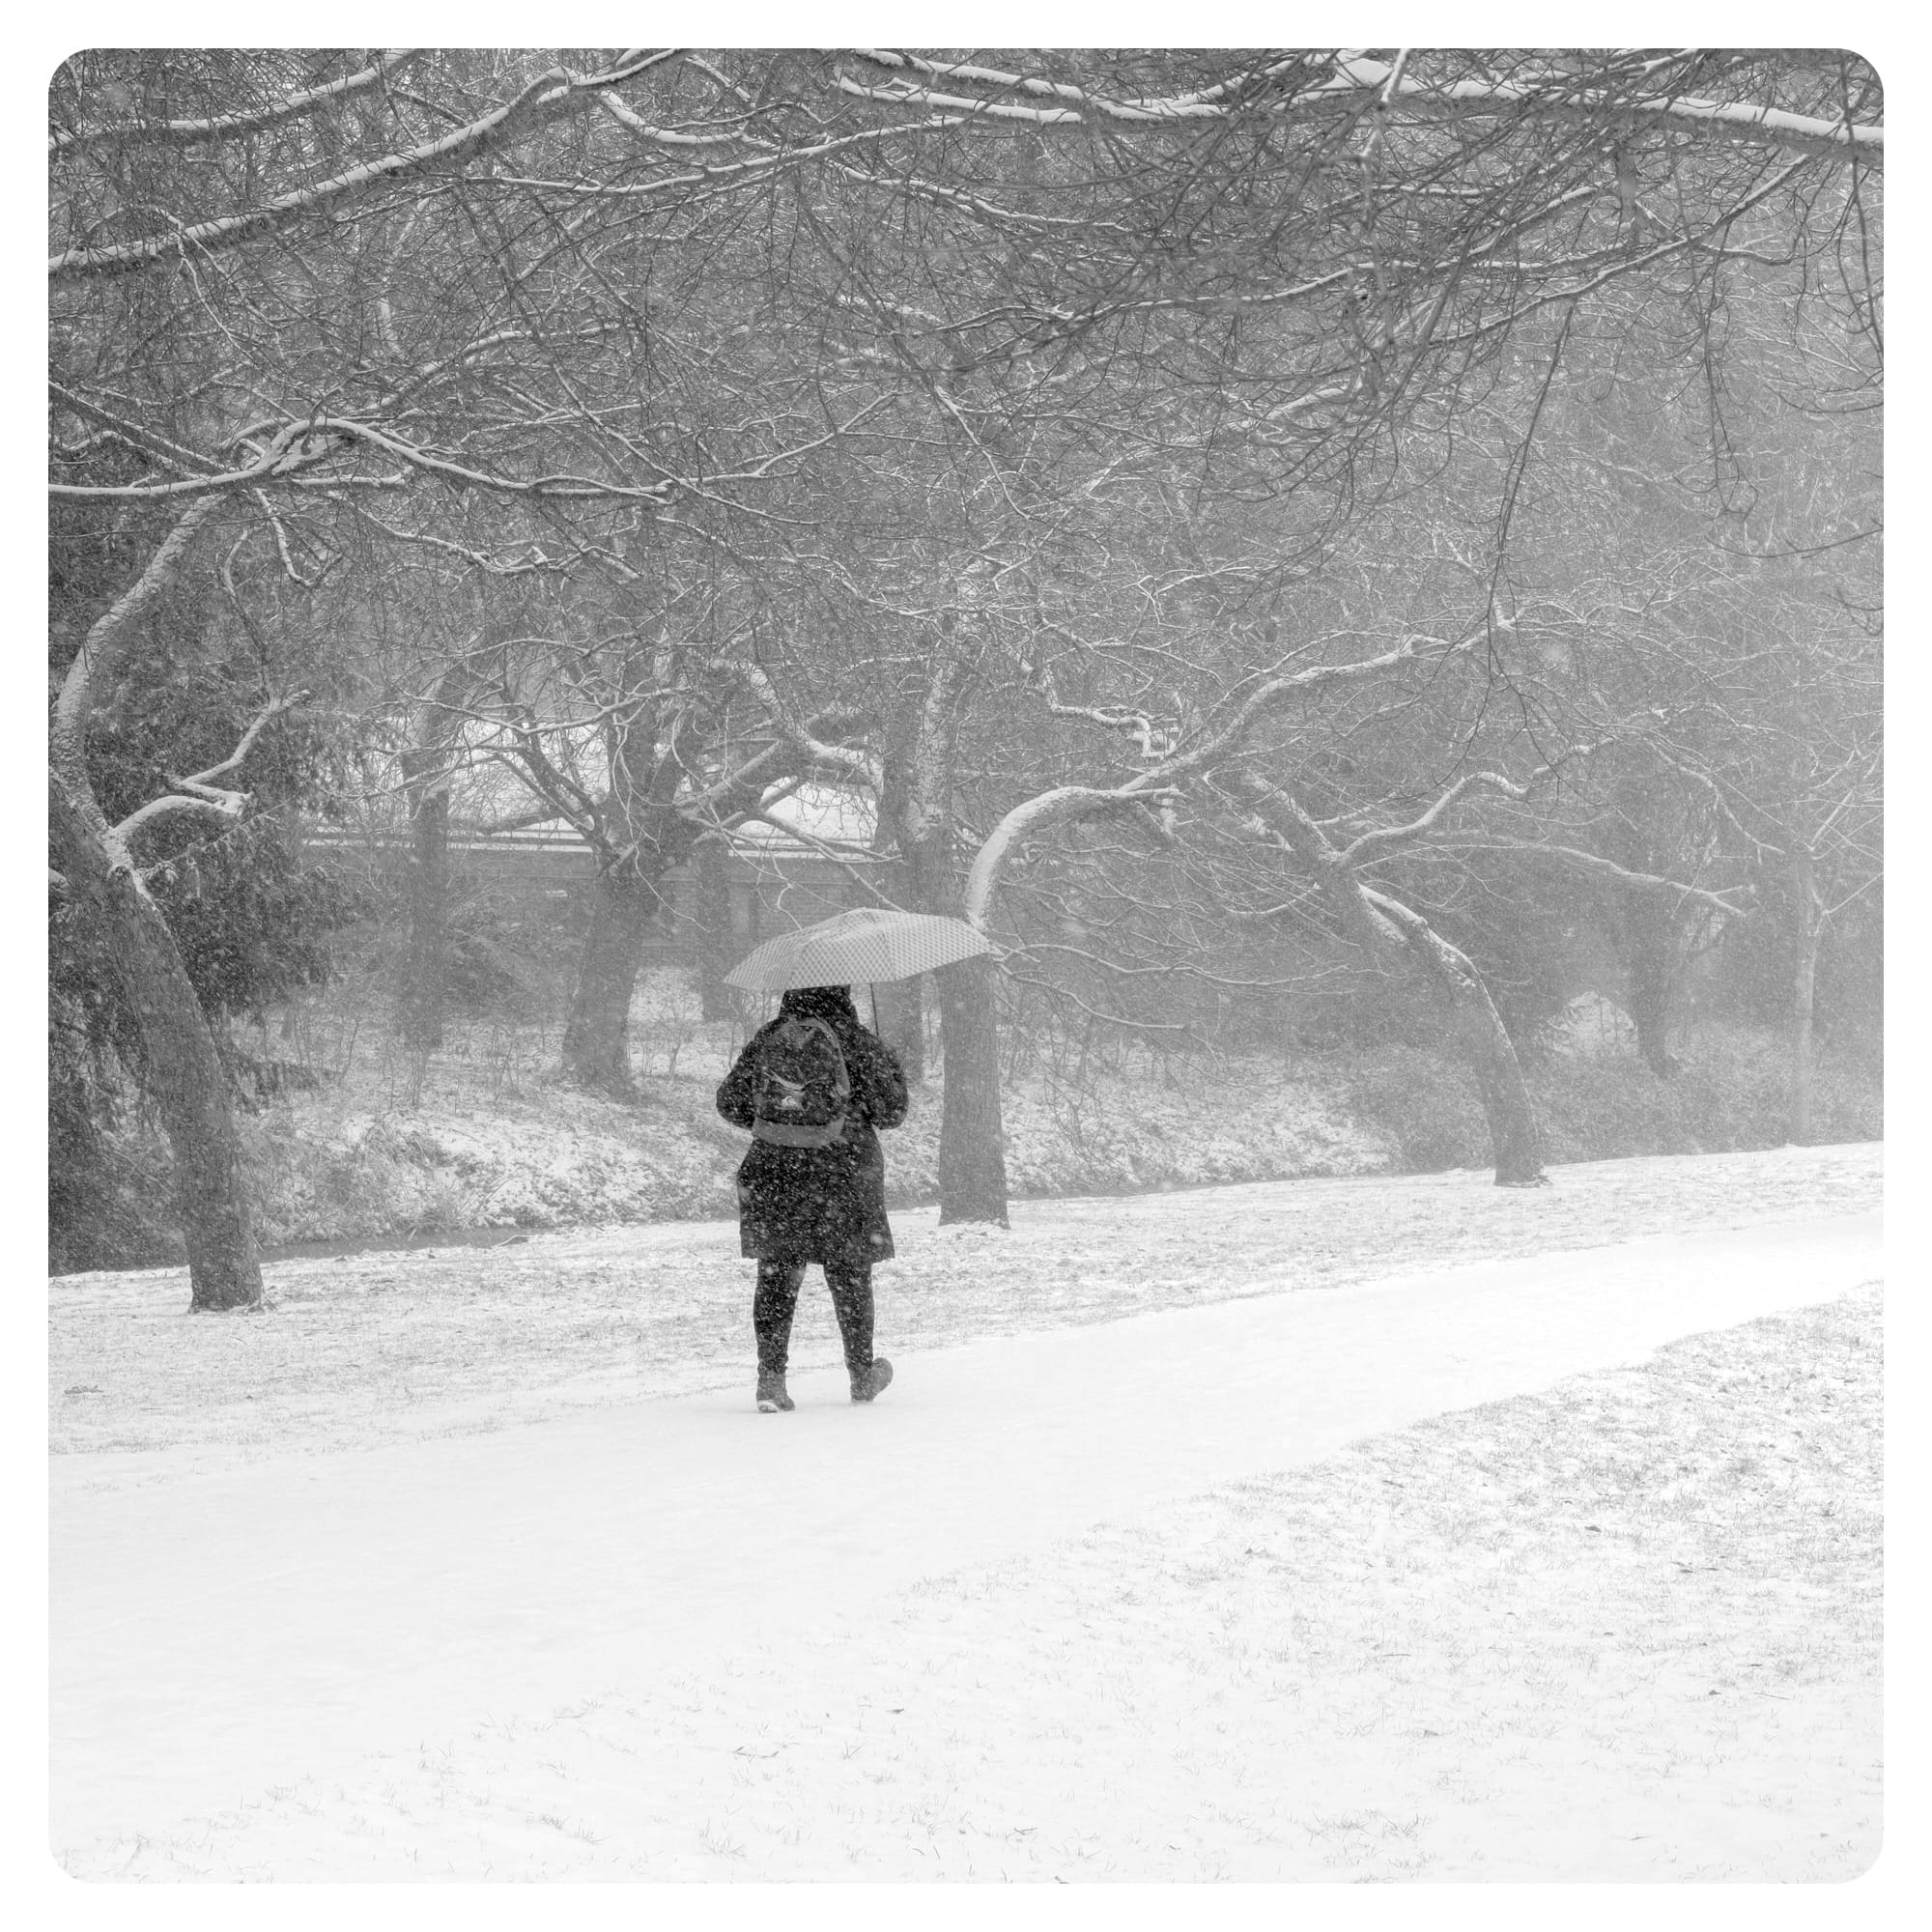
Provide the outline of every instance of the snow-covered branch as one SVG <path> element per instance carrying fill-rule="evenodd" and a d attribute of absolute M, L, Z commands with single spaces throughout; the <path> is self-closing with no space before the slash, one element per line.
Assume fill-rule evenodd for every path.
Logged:
<path fill-rule="evenodd" d="M 1673 895 L 1704 903 L 1733 919 L 1748 918 L 1749 909 L 1711 891 L 1684 881 L 1627 868 L 1600 855 L 1547 841 L 1460 838 L 1441 843 L 1438 848 L 1447 851 L 1506 851 L 1553 857 L 1574 867 L 1614 879 L 1621 884 L 1642 891 Z"/>
<path fill-rule="evenodd" d="M 614 182 L 505 175 L 495 178 L 507 186 L 534 188 L 586 200 L 645 201 L 685 189 L 718 190 L 774 176 L 855 148 L 875 152 L 887 137 L 946 131 L 958 125 L 958 117 L 934 116 L 923 121 L 885 127 L 869 127 L 801 145 L 778 145 L 740 159 L 703 163 L 680 173 L 658 176 L 643 182 Z"/>
<path fill-rule="evenodd" d="M 187 810 L 200 810 L 233 821 L 242 817 L 251 794 L 213 781 L 239 769 L 264 729 L 271 721 L 304 700 L 308 693 L 298 692 L 271 700 L 251 722 L 232 753 L 217 764 L 190 776 L 168 775 L 168 781 L 178 789 L 142 805 L 112 829 L 112 838 L 126 843 L 138 830 L 170 813 Z"/>
<path fill-rule="evenodd" d="M 1050 667 L 1041 666 L 1034 672 L 1051 716 L 1087 720 L 1104 728 L 1132 734 L 1144 759 L 1158 760 L 1172 755 L 1178 742 L 1178 731 L 1155 724 L 1149 714 L 1121 707 L 1088 706 L 1065 703 L 1060 696 Z M 1040 619 L 1042 627 L 1068 638 L 1072 635 L 1042 613 Z"/>
<path fill-rule="evenodd" d="M 1001 876 L 1021 842 L 1056 827 L 1098 815 L 1121 812 L 1142 817 L 1155 802 L 1179 795 L 1175 786 L 1148 789 L 1140 780 L 1129 785 L 1112 789 L 1068 785 L 1052 788 L 1011 810 L 992 828 L 973 860 L 964 887 L 962 916 L 977 929 L 984 932 Z"/>
<path fill-rule="evenodd" d="M 1401 926 L 1387 917 L 1320 826 L 1290 792 L 1238 766 L 1216 776 L 1211 787 L 1234 805 L 1251 830 L 1264 840 L 1291 854 L 1314 880 L 1334 918 L 1352 939 L 1369 949 L 1405 939 Z"/>
<path fill-rule="evenodd" d="M 127 445 L 151 458 L 197 476 L 206 474 L 207 461 L 203 456 L 150 428 L 137 423 L 67 387 L 58 381 L 49 380 L 49 395 L 56 404 L 86 420 L 105 428 Z"/>
<path fill-rule="evenodd" d="M 218 494 L 278 480 L 319 463 L 334 453 L 333 443 L 307 446 L 318 426 L 312 423 L 286 424 L 258 452 L 252 464 L 214 473 L 197 473 L 161 483 L 116 486 L 89 486 L 49 483 L 48 495 L 65 499 L 138 501 L 189 497 L 211 500 Z"/>
<path fill-rule="evenodd" d="M 1883 166 L 1884 125 L 1827 120 L 1785 111 L 1758 101 L 1724 102 L 1681 96 L 1631 97 L 1592 87 L 1573 74 L 1549 73 L 1529 84 L 1470 77 L 1443 85 L 1393 73 L 1388 65 L 1363 57 L 1343 63 L 1330 89 L 1350 86 L 1378 98 L 1391 92 L 1409 111 L 1435 119 L 1506 114 L 1624 130 L 1646 127 L 1738 140 L 1817 154 L 1852 154 L 1867 166 Z"/>
<path fill-rule="evenodd" d="M 616 92 L 606 89 L 597 96 L 597 104 L 628 130 L 653 142 L 679 147 L 728 147 L 740 143 L 745 137 L 741 131 L 730 129 L 708 133 L 692 133 L 657 126 L 639 115 Z"/>
<path fill-rule="evenodd" d="M 864 892 L 876 906 L 891 908 L 895 902 L 880 888 L 878 880 L 881 869 L 870 847 L 849 841 L 829 840 L 812 833 L 807 828 L 764 810 L 751 810 L 735 823 L 757 822 L 770 826 L 840 868 L 848 881 Z M 761 850 L 753 841 L 733 839 L 728 826 L 724 833 L 727 848 L 755 863 Z"/>
<path fill-rule="evenodd" d="M 252 210 L 192 223 L 139 241 L 71 249 L 48 259 L 49 279 L 53 284 L 143 269 L 163 260 L 231 248 L 320 212 L 371 186 L 419 174 L 435 166 L 469 161 L 599 99 L 611 87 L 669 57 L 668 50 L 653 54 L 632 49 L 611 69 L 594 75 L 574 74 L 558 68 L 538 75 L 505 104 L 434 140 L 375 158 L 315 185 L 280 195 Z"/>
<path fill-rule="evenodd" d="M 1378 829 L 1362 834 L 1341 852 L 1342 863 L 1351 866 L 1370 864 L 1423 839 L 1468 792 L 1481 787 L 1520 801 L 1527 796 L 1527 787 L 1512 781 L 1498 772 L 1479 771 L 1463 776 L 1414 820 L 1401 826 Z"/>
<path fill-rule="evenodd" d="M 882 87 L 869 87 L 840 74 L 838 85 L 845 94 L 893 105 L 917 104 L 981 117 L 1020 121 L 1039 126 L 1080 126 L 1095 119 L 1119 123 L 1162 124 L 1228 118 L 1227 85 L 1201 93 L 1139 99 L 1100 96 L 1075 86 L 965 63 L 938 63 L 899 51 L 857 48 L 846 50 L 855 57 L 896 71 L 900 77 Z M 1018 93 L 1057 103 L 1041 107 L 944 92 L 931 83 L 948 81 Z M 1263 80 L 1299 63 L 1289 59 L 1263 70 Z"/>
<path fill-rule="evenodd" d="M 351 444 L 361 443 L 381 450 L 411 468 L 460 485 L 502 495 L 548 499 L 624 499 L 661 505 L 670 500 L 678 486 L 669 481 L 637 487 L 562 473 L 522 480 L 439 455 L 371 424 L 351 417 L 318 416 L 285 427 L 252 465 L 213 474 L 196 474 L 166 482 L 108 486 L 49 484 L 49 494 L 70 499 L 139 501 L 208 494 L 274 481 L 340 453 Z M 368 480 L 352 477 L 332 480 L 352 483 Z"/>
<path fill-rule="evenodd" d="M 1268 679 L 1243 700 L 1233 718 L 1198 745 L 1172 757 L 1133 781 L 1138 784 L 1163 783 L 1203 771 L 1233 752 L 1262 718 L 1285 702 L 1338 685 L 1372 678 L 1380 672 L 1415 662 L 1444 661 L 1466 651 L 1487 635 L 1487 626 L 1478 626 L 1454 643 L 1412 634 L 1388 652 L 1339 666 L 1319 666 Z"/>
<path fill-rule="evenodd" d="M 128 589 L 94 622 L 66 673 L 54 709 L 51 748 L 52 763 L 68 781 L 86 788 L 85 740 L 95 678 L 110 667 L 130 628 L 177 574 L 195 532 L 216 505 L 217 498 L 206 497 L 186 508 Z"/>
<path fill-rule="evenodd" d="M 253 111 L 205 119 L 130 120 L 53 132 L 47 142 L 52 155 L 99 140 L 121 142 L 135 140 L 183 148 L 251 133 L 298 118 L 314 108 L 335 102 L 374 87 L 420 50 L 412 48 L 388 49 L 373 64 L 340 79 L 298 92 Z"/>
<path fill-rule="evenodd" d="M 765 706 L 774 727 L 808 764 L 871 783 L 874 775 L 871 754 L 864 749 L 834 744 L 814 734 L 837 724 L 848 725 L 857 721 L 846 714 L 825 714 L 804 722 L 793 721 L 762 668 L 749 664 L 741 668 L 744 680 Z"/>
<path fill-rule="evenodd" d="M 1417 77 L 1406 69 L 1358 55 L 1341 54 L 1324 79 L 1281 91 L 1271 84 L 1306 67 L 1306 55 L 1290 56 L 1205 90 L 1167 98 L 1125 99 L 1101 96 L 1072 85 L 970 64 L 929 61 L 901 51 L 854 48 L 848 54 L 893 71 L 895 79 L 874 87 L 839 74 L 838 85 L 846 95 L 893 106 L 921 106 L 971 118 L 1020 122 L 1041 128 L 1078 128 L 1095 123 L 1171 125 L 1266 114 L 1280 117 L 1320 107 L 1354 112 L 1372 107 L 1427 119 L 1507 117 L 1595 127 L 1621 132 L 1641 126 L 1828 155 L 1855 155 L 1869 167 L 1883 165 L 1884 126 L 1803 115 L 1754 100 L 1726 102 L 1686 96 L 1631 94 L 1619 85 L 1592 85 L 1590 77 L 1549 70 L 1525 80 L 1499 80 L 1473 74 L 1446 82 Z M 946 90 L 948 82 L 1050 104 Z"/>

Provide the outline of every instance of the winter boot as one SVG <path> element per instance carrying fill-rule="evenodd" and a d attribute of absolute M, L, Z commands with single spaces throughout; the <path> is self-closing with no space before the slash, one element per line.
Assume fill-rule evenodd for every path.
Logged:
<path fill-rule="evenodd" d="M 893 1378 L 892 1364 L 884 1357 L 876 1357 L 867 1368 L 850 1371 L 851 1398 L 854 1403 L 869 1403 L 890 1384 Z"/>
<path fill-rule="evenodd" d="M 757 1378 L 756 1390 L 756 1406 L 759 1412 L 768 1413 L 792 1410 L 796 1406 L 786 1391 L 784 1373 L 760 1371 Z"/>

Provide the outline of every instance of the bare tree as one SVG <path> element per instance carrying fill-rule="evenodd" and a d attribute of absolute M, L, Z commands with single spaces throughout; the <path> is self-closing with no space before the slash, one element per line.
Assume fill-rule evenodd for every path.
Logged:
<path fill-rule="evenodd" d="M 880 776 L 909 895 L 982 917 L 1023 838 L 1102 819 L 1161 836 L 1159 801 L 1247 756 L 1269 655 L 1214 666 L 1157 706 L 1140 647 L 1059 665 L 1064 705 L 1109 736 L 1160 714 L 1173 744 L 1124 777 L 1075 757 L 1028 794 L 959 766 L 959 729 L 987 693 L 1044 695 L 1016 608 L 1040 599 L 1123 504 L 1157 622 L 1253 626 L 1281 606 L 1326 533 L 1411 479 L 1409 443 L 1501 411 L 1525 453 L 1561 370 L 1571 321 L 1620 289 L 1669 285 L 1706 319 L 1752 254 L 1783 250 L 1812 301 L 1837 277 L 1856 329 L 1876 341 L 1873 180 L 1884 151 L 1873 77 L 1849 57 L 1722 52 L 1075 50 L 955 60 L 902 50 L 85 54 L 53 89 L 56 495 L 104 515 L 245 497 L 285 555 L 347 518 L 392 560 L 437 557 L 496 586 L 511 572 L 567 587 L 535 644 L 499 652 L 487 722 L 497 753 L 592 839 L 601 884 L 566 1055 L 582 1079 L 624 1087 L 623 1012 L 664 867 L 810 770 Z M 946 980 L 949 1170 L 974 1177 L 957 1212 L 1003 1215 L 990 990 L 977 970 Z M 833 601 L 926 624 L 955 609 L 974 657 L 907 649 L 912 694 L 774 611 Z M 1523 471 L 1504 469 L 1487 610 Z M 990 596 L 954 595 L 980 567 Z"/>

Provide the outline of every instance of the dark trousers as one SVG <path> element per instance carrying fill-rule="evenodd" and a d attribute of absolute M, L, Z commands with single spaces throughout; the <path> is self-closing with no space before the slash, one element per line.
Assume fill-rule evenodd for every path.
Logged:
<path fill-rule="evenodd" d="M 783 1374 L 787 1366 L 789 1340 L 806 1263 L 762 1258 L 758 1263 L 753 1316 L 760 1373 Z M 853 1264 L 826 1264 L 824 1269 L 841 1336 L 846 1366 L 854 1372 L 872 1363 L 874 1308 L 869 1263 Z"/>

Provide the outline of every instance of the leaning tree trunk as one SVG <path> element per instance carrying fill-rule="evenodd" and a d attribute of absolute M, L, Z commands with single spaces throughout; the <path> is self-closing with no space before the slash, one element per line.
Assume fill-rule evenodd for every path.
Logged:
<path fill-rule="evenodd" d="M 647 927 L 661 901 L 656 884 L 630 871 L 604 868 L 596 878 L 591 918 L 562 1046 L 562 1071 L 577 1085 L 625 1100 L 635 1099 L 637 1091 L 630 1064 L 628 1020 Z"/>
<path fill-rule="evenodd" d="M 1410 908 L 1378 892 L 1366 891 L 1367 900 L 1400 931 L 1409 952 L 1449 1009 L 1453 1032 L 1475 1075 L 1492 1142 L 1495 1183 L 1501 1187 L 1545 1185 L 1541 1133 L 1517 1052 L 1482 976 L 1469 957 Z"/>
<path fill-rule="evenodd" d="M 1794 863 L 1795 944 L 1788 1103 L 1788 1138 L 1793 1145 L 1807 1145 L 1811 1139 L 1814 1081 L 1813 1039 L 1815 979 L 1822 925 L 1813 861 L 1809 852 L 1802 851 Z"/>
<path fill-rule="evenodd" d="M 1404 956 L 1423 973 L 1449 1009 L 1452 1031 L 1475 1073 L 1492 1142 L 1497 1186 L 1544 1185 L 1542 1136 L 1516 1051 L 1482 976 L 1472 961 L 1414 910 L 1394 897 L 1367 886 L 1347 857 L 1289 793 L 1238 769 L 1224 776 L 1225 786 L 1252 810 L 1260 825 L 1280 836 L 1308 867 L 1343 929 L 1375 957 Z"/>
<path fill-rule="evenodd" d="M 437 779 L 444 759 L 435 752 L 406 753 L 403 764 L 412 806 L 408 939 L 400 1029 L 406 1045 L 415 1051 L 431 1051 L 442 1045 L 450 875 L 447 786 Z"/>
<path fill-rule="evenodd" d="M 1541 1134 L 1518 1055 L 1486 986 L 1470 966 L 1465 977 L 1460 973 L 1446 984 L 1455 1031 L 1476 1077 L 1492 1146 L 1495 1184 L 1505 1186 L 1545 1185 Z"/>
<path fill-rule="evenodd" d="M 942 1014 L 945 1104 L 939 1144 L 940 1224 L 971 1220 L 1009 1226 L 992 961 L 983 955 L 942 968 L 937 974 Z"/>
<path fill-rule="evenodd" d="M 172 1151 L 176 1204 L 188 1256 L 192 1310 L 216 1312 L 261 1305 L 261 1272 L 241 1165 L 240 1144 L 225 1072 L 215 1042 L 165 919 L 129 867 L 113 864 L 85 813 L 56 780 L 50 790 L 50 828 L 54 857 L 77 907 L 95 936 L 98 962 L 108 975 L 139 1044 L 138 1078 L 156 1106 Z"/>
<path fill-rule="evenodd" d="M 706 1022 L 735 1018 L 736 1009 L 724 977 L 734 963 L 730 882 L 726 869 L 724 848 L 719 839 L 711 838 L 697 840 L 692 856 L 693 915 L 696 935 L 701 1014 Z"/>
<path fill-rule="evenodd" d="M 94 623 L 64 676 L 49 724 L 49 853 L 93 941 L 93 950 L 132 1035 L 137 1076 L 157 1108 L 173 1157 L 175 1196 L 189 1261 L 192 1310 L 223 1310 L 260 1306 L 262 1284 L 225 1067 L 169 926 L 136 873 L 127 842 L 138 821 L 164 809 L 189 809 L 179 802 L 153 801 L 117 827 L 110 827 L 93 791 L 86 744 L 97 686 L 110 687 L 122 654 L 156 596 L 174 580 L 199 526 L 216 512 L 217 498 L 211 494 L 186 506 L 132 584 Z"/>

